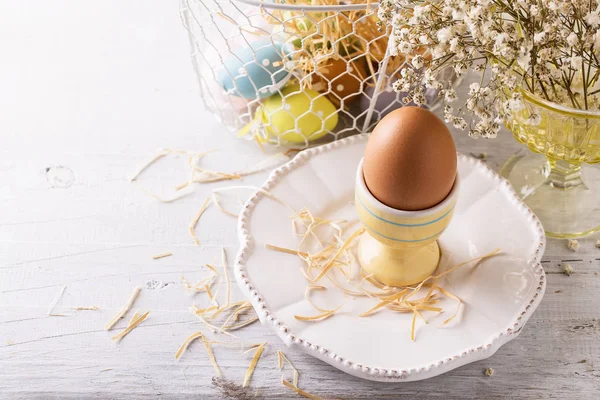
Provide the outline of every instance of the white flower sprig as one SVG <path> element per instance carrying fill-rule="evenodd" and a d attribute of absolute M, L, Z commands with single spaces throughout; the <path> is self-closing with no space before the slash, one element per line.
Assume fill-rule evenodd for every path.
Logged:
<path fill-rule="evenodd" d="M 391 26 L 390 49 L 393 55 L 403 54 L 409 61 L 407 68 L 403 69 L 394 86 L 395 90 L 409 92 L 406 101 L 422 105 L 424 88 L 437 89 L 445 102 L 444 114 L 446 121 L 463 130 L 468 128 L 470 136 L 490 138 L 497 136 L 503 119 L 509 118 L 524 108 L 521 91 L 525 90 L 552 102 L 580 109 L 600 110 L 600 0 L 381 0 L 379 4 L 379 17 Z M 481 76 L 481 82 L 471 84 L 466 103 L 455 109 L 452 105 L 458 98 L 449 83 L 438 80 L 444 68 L 452 68 L 457 76 L 462 76 L 469 70 L 476 70 Z M 539 115 L 530 115 L 528 122 L 539 125 Z M 475 116 L 469 124 L 465 119 L 467 111 Z M 422 48 L 429 48 L 430 57 L 423 57 Z"/>

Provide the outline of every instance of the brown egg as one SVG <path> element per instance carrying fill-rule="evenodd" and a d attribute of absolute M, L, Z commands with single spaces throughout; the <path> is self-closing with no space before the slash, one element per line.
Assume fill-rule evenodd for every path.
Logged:
<path fill-rule="evenodd" d="M 355 61 L 350 61 L 339 58 L 327 60 L 323 65 L 319 65 L 318 68 L 313 76 L 312 87 L 315 90 L 329 93 L 329 97 L 338 104 L 339 104 L 343 98 L 345 104 L 357 99 L 361 88 L 361 82 L 367 79 L 364 61 L 362 58 Z"/>
<path fill-rule="evenodd" d="M 451 135 L 445 124 L 430 111 L 417 107 L 403 107 L 392 112 L 386 116 L 377 124 L 368 141 L 364 155 L 363 167 L 365 182 L 371 193 L 381 202 L 392 208 L 409 211 L 426 209 L 436 205 L 446 198 L 453 186 L 456 175 L 457 164 L 456 149 Z"/>

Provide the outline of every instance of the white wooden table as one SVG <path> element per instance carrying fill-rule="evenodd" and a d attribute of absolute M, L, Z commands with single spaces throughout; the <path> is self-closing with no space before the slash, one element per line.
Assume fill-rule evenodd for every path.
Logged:
<path fill-rule="evenodd" d="M 518 339 L 506 345 L 490 359 L 467 366 L 428 381 L 404 384 L 372 383 L 348 376 L 306 355 L 284 349 L 278 338 L 258 323 L 238 333 L 248 342 L 269 341 L 249 389 L 240 386 L 251 356 L 231 349 L 214 347 L 224 378 L 217 380 L 200 342 L 193 345 L 179 362 L 173 354 L 187 336 L 203 327 L 188 309 L 194 299 L 185 293 L 179 280 L 182 274 L 191 280 L 202 275 L 201 265 L 214 261 L 223 245 L 232 261 L 237 250 L 236 221 L 213 208 L 207 212 L 197 230 L 202 246 L 194 246 L 186 227 L 208 192 L 224 183 L 199 186 L 193 195 L 167 205 L 143 194 L 126 179 L 159 147 L 195 150 L 221 149 L 205 159 L 208 168 L 230 171 L 253 164 L 264 157 L 256 145 L 235 139 L 202 110 L 190 62 L 187 37 L 179 22 L 177 2 L 141 0 L 90 2 L 60 0 L 34 1 L 0 0 L 0 398 L 138 398 L 160 395 L 164 398 L 293 398 L 298 396 L 281 386 L 274 353 L 282 348 L 301 371 L 301 387 L 326 398 L 525 398 L 597 399 L 600 389 L 600 249 L 594 247 L 596 238 L 582 240 L 580 252 L 572 253 L 563 241 L 550 240 L 544 261 L 549 285 L 543 302 Z M 127 299 L 135 285 L 143 287 L 134 309 L 152 312 L 147 320 L 117 345 L 102 328 Z M 496 169 L 518 146 L 505 131 L 497 141 L 471 140 L 461 133 L 456 135 L 458 146 L 463 152 L 488 153 L 488 163 Z M 185 180 L 185 158 L 171 158 L 147 173 L 139 181 L 159 191 Z M 66 316 L 48 316 L 48 308 L 63 286 L 67 288 L 52 312 Z M 242 184 L 257 185 L 265 179 L 266 173 L 245 178 Z M 567 260 L 577 272 L 569 277 L 561 273 L 561 263 Z M 174 256 L 154 261 L 150 256 L 169 250 Z M 98 306 L 99 311 L 75 311 L 81 306 Z M 492 377 L 483 376 L 486 367 L 495 369 Z M 242 199 L 250 193 L 239 191 Z"/>

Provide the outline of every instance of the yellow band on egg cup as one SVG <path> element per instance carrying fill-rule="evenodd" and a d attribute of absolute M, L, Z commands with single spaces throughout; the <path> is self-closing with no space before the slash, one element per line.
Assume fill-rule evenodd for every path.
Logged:
<path fill-rule="evenodd" d="M 382 203 L 373 196 L 366 186 L 363 173 L 363 161 L 361 160 L 357 171 L 355 193 L 355 205 L 360 219 L 366 229 L 358 244 L 358 259 L 364 271 L 382 283 L 389 286 L 405 286 L 418 283 L 432 274 L 439 264 L 441 253 L 437 240 L 451 221 L 458 194 L 459 180 L 457 174 L 453 187 L 447 197 L 437 205 L 428 209 L 415 211 L 406 211 L 394 209 Z"/>

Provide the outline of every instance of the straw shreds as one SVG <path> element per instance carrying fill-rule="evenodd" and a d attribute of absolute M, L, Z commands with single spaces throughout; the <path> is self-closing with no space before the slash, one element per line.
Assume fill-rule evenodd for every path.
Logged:
<path fill-rule="evenodd" d="M 413 312 L 410 335 L 411 340 L 415 341 L 416 323 L 417 317 L 420 317 L 426 324 L 427 322 L 421 311 L 430 311 L 438 313 L 444 312 L 442 308 L 433 306 L 439 302 L 434 291 L 438 291 L 441 294 L 457 302 L 457 308 L 453 315 L 442 323 L 442 326 L 447 324 L 457 317 L 463 303 L 460 298 L 437 284 L 441 278 L 447 275 L 461 267 L 474 262 L 478 262 L 474 265 L 478 266 L 482 261 L 498 254 L 499 250 L 497 249 L 485 255 L 456 265 L 436 275 L 432 275 L 425 279 L 414 288 L 405 288 L 391 297 L 385 298 L 373 308 L 360 315 L 363 316 L 368 316 L 380 309 L 385 308 L 398 312 Z M 409 300 L 423 288 L 430 287 L 427 293 L 424 297 L 414 300 Z M 430 281 L 431 279 L 432 283 L 426 283 Z"/>
<path fill-rule="evenodd" d="M 97 311 L 101 309 L 97 306 L 82 306 L 73 308 L 75 311 Z"/>
<path fill-rule="evenodd" d="M 209 284 L 204 284 L 203 288 L 204 290 L 207 294 L 210 300 L 213 301 L 215 296 L 213 294 Z M 214 280 L 213 281 L 214 283 Z"/>
<path fill-rule="evenodd" d="M 198 331 L 187 337 L 175 354 L 175 359 L 180 359 L 191 343 L 197 340 L 201 340 L 204 346 L 212 366 L 218 376 L 222 376 L 221 370 L 217 362 L 212 346 L 214 344 L 218 344 L 227 347 L 231 347 L 231 345 L 226 342 L 217 342 L 213 340 L 209 340 L 202 332 Z M 244 387 L 247 387 L 249 383 L 260 358 L 267 343 L 263 342 L 249 346 L 247 350 L 243 353 L 253 350 L 255 350 L 253 357 L 244 377 Z M 243 342 L 238 341 L 239 345 L 244 346 Z"/>
<path fill-rule="evenodd" d="M 310 293 L 315 290 L 326 290 L 326 286 L 316 285 L 307 285 L 305 291 L 304 296 L 307 302 L 317 310 L 325 313 L 326 312 L 330 311 L 314 304 L 310 297 Z"/>
<path fill-rule="evenodd" d="M 136 181 L 138 177 L 152 165 L 162 158 L 170 154 L 187 155 L 189 158 L 197 161 L 207 154 L 216 151 L 212 150 L 198 153 L 185 150 L 178 150 L 168 149 L 164 149 L 158 149 L 155 155 L 147 162 L 143 165 L 131 176 L 130 181 Z"/>
<path fill-rule="evenodd" d="M 295 315 L 294 318 L 298 320 L 305 321 L 321 321 L 326 319 L 330 317 L 335 314 L 338 310 L 342 308 L 343 304 L 338 307 L 334 309 L 328 310 L 326 310 L 320 314 L 315 315 L 311 316 L 305 316 Z M 321 309 L 319 308 L 319 310 L 323 310 Z"/>
<path fill-rule="evenodd" d="M 191 292 L 206 292 L 211 300 L 213 300 L 214 296 L 211 289 L 216 282 L 218 278 L 218 276 L 214 274 L 203 278 L 194 284 L 189 283 L 184 276 L 181 276 L 181 280 L 184 287 L 186 291 Z"/>
<path fill-rule="evenodd" d="M 135 287 L 131 295 L 126 304 L 113 319 L 109 321 L 105 328 L 108 331 L 112 329 L 116 323 L 126 315 L 133 305 L 139 294 L 141 290 L 139 287 Z"/>
<path fill-rule="evenodd" d="M 462 304 L 462 300 L 453 294 L 443 288 L 438 286 L 436 289 L 446 296 L 454 300 L 458 303 L 457 308 L 454 314 L 443 322 L 442 325 L 445 325 L 452 321 L 458 314 L 460 310 Z"/>
<path fill-rule="evenodd" d="M 200 153 L 196 153 L 184 150 L 159 149 L 155 155 L 135 172 L 129 180 L 138 187 L 141 191 L 154 198 L 162 202 L 167 203 L 173 202 L 182 198 L 192 193 L 192 191 L 182 192 L 177 192 L 170 197 L 165 198 L 154 193 L 137 182 L 137 178 L 152 165 L 164 157 L 170 154 L 181 154 L 186 155 L 191 159 L 198 160 L 213 150 Z"/>
<path fill-rule="evenodd" d="M 499 248 L 480 257 L 460 263 L 428 277 L 414 287 L 389 287 L 376 280 L 375 276 L 362 273 L 360 277 L 355 277 L 356 271 L 353 265 L 357 263 L 354 247 L 365 228 L 355 229 L 349 236 L 345 236 L 353 222 L 342 220 L 333 220 L 315 217 L 309 210 L 305 208 L 291 216 L 293 234 L 301 238 L 295 250 L 266 243 L 267 249 L 297 256 L 306 264 L 301 270 L 308 282 L 305 293 L 305 300 L 319 312 L 314 315 L 294 315 L 297 320 L 308 322 L 317 322 L 332 317 L 344 304 L 335 309 L 327 309 L 313 303 L 309 295 L 312 290 L 328 288 L 314 283 L 326 278 L 345 295 L 372 298 L 377 301 L 371 308 L 359 314 L 360 317 L 367 317 L 384 310 L 399 313 L 413 314 L 410 326 L 410 340 L 416 339 L 417 319 L 421 319 L 424 323 L 428 322 L 425 312 L 439 314 L 445 311 L 439 305 L 442 296 L 457 301 L 457 307 L 452 316 L 444 321 L 442 325 L 448 324 L 458 316 L 463 304 L 461 299 L 441 286 L 442 279 L 458 269 L 471 263 L 471 273 L 475 272 L 483 261 L 499 254 Z M 421 290 L 426 291 L 426 295 L 416 298 Z"/>
<path fill-rule="evenodd" d="M 200 243 L 198 237 L 196 236 L 195 229 L 201 217 L 206 210 L 208 206 L 211 199 L 211 197 L 207 197 L 197 213 L 196 214 L 190 223 L 189 228 L 189 232 L 196 245 L 200 245 Z"/>
<path fill-rule="evenodd" d="M 203 152 L 195 152 L 184 150 L 159 149 L 154 156 L 137 170 L 131 177 L 130 181 L 136 185 L 140 190 L 152 197 L 162 202 L 169 203 L 177 200 L 192 193 L 193 189 L 182 193 L 182 189 L 190 189 L 194 183 L 209 183 L 232 180 L 239 180 L 246 176 L 267 170 L 279 164 L 282 159 L 289 157 L 284 153 L 277 153 L 258 162 L 257 164 L 233 173 L 215 171 L 207 168 L 199 167 L 198 162 L 206 155 L 216 150 L 211 150 Z M 176 193 L 170 197 L 165 198 L 156 194 L 138 183 L 137 178 L 152 165 L 164 157 L 172 154 L 175 155 L 184 155 L 188 156 L 188 177 L 186 181 L 180 184 L 175 186 Z"/>
<path fill-rule="evenodd" d="M 231 303 L 227 306 L 223 306 L 218 308 L 219 309 L 215 311 L 215 313 L 210 316 L 211 319 L 215 319 L 217 317 L 222 313 L 226 311 L 228 311 L 234 308 L 244 306 L 242 305 L 249 304 L 249 302 L 247 301 L 239 301 L 237 302 Z"/>
<path fill-rule="evenodd" d="M 218 376 L 222 376 L 222 373 L 218 365 L 211 345 L 209 341 L 208 342 L 204 336 L 203 335 L 202 340 L 202 341 L 209 357 L 209 359 L 214 369 Z"/>
<path fill-rule="evenodd" d="M 193 170 L 200 173 L 202 177 L 195 177 L 191 179 L 191 182 L 198 183 L 207 183 L 228 180 L 237 180 L 241 179 L 241 175 L 234 173 L 227 173 L 216 171 L 209 170 L 204 168 L 194 167 Z"/>
<path fill-rule="evenodd" d="M 380 309 L 384 307 L 385 307 L 393 301 L 387 300 L 383 300 L 385 301 L 382 301 L 372 308 L 367 311 L 360 314 L 359 313 L 359 317 L 365 317 L 375 313 L 376 312 Z"/>
<path fill-rule="evenodd" d="M 212 196 L 212 201 L 215 206 L 223 213 L 227 215 L 238 219 L 239 215 L 229 211 L 230 210 L 225 209 L 219 201 L 217 195 L 217 193 L 213 192 L 211 196 Z"/>
<path fill-rule="evenodd" d="M 186 290 L 192 290 L 193 286 L 189 283 L 183 275 L 180 278 L 183 285 Z"/>
<path fill-rule="evenodd" d="M 214 305 L 206 308 L 200 309 L 195 305 L 194 304 L 195 310 L 192 311 L 202 314 L 204 314 L 208 312 L 215 311 L 218 309 L 218 306 Z"/>
<path fill-rule="evenodd" d="M 209 269 L 217 275 L 220 276 L 220 274 L 216 268 L 210 264 L 205 264 L 205 267 Z"/>
<path fill-rule="evenodd" d="M 293 385 L 298 388 L 299 380 L 299 372 L 292 363 L 289 359 L 283 352 L 278 350 L 277 352 L 278 358 L 278 366 L 279 370 L 283 371 L 284 365 L 284 361 L 292 369 L 293 373 Z"/>
<path fill-rule="evenodd" d="M 231 284 L 225 248 L 221 248 L 221 270 L 212 265 L 206 265 L 209 274 L 193 284 L 189 282 L 182 275 L 181 279 L 185 289 L 201 295 L 206 294 L 210 303 L 202 308 L 192 305 L 192 311 L 209 330 L 216 334 L 224 334 L 234 339 L 239 345 L 244 346 L 243 342 L 230 332 L 255 323 L 258 319 L 250 302 L 246 301 L 231 302 Z M 226 173 L 199 167 L 196 162 L 206 153 L 196 153 L 179 150 L 162 149 L 132 176 L 131 181 L 137 184 L 136 180 L 148 167 L 169 154 L 180 154 L 188 156 L 189 176 L 186 182 L 178 186 L 175 195 L 169 198 L 161 198 L 140 185 L 141 190 L 163 202 L 172 202 L 192 192 L 181 190 L 190 187 L 192 183 L 240 179 L 244 176 L 270 168 L 269 163 L 275 158 L 288 155 L 280 153 L 268 158 L 249 168 L 235 173 Z M 237 214 L 225 208 L 221 202 L 218 194 L 233 190 L 248 189 L 256 191 L 296 213 L 294 209 L 273 194 L 261 188 L 250 186 L 231 186 L 214 189 L 208 196 L 189 224 L 189 232 L 196 245 L 201 244 L 195 232 L 201 218 L 211 203 L 224 214 L 237 218 Z M 218 342 L 208 339 L 200 330 L 187 337 L 175 354 L 175 359 L 180 359 L 190 345 L 197 340 L 201 340 L 216 374 L 221 377 L 222 373 L 213 350 L 213 344 L 221 344 L 228 348 L 228 342 Z M 264 342 L 250 346 L 246 351 L 254 351 L 252 359 L 244 377 L 243 386 L 248 386 L 268 343 Z M 301 395 L 311 398 L 318 398 L 298 388 L 299 373 L 283 353 L 278 354 L 282 365 L 285 360 L 293 370 L 293 384 L 286 381 L 285 385 Z M 124 330 L 112 338 L 116 341 L 120 341 L 145 320 L 149 314 L 149 311 L 141 315 L 135 313 Z M 128 314 L 141 290 L 136 287 L 127 304 L 106 326 L 107 331 L 112 329 L 118 321 Z M 330 244 L 312 256 L 307 252 L 295 252 L 298 256 L 324 261 L 330 257 L 336 248 Z M 338 223 L 333 221 L 314 221 L 313 225 L 303 224 L 310 236 L 319 239 L 312 231 L 319 226 Z M 218 290 L 214 293 L 211 287 L 218 282 L 227 286 L 222 300 L 218 300 Z M 151 256 L 155 260 L 174 255 L 170 251 Z M 324 289 L 324 286 L 313 285 L 309 290 Z M 293 251 L 291 249 L 277 248 L 276 246 L 272 249 Z M 342 306 L 334 310 L 324 310 L 333 314 Z M 300 217 L 306 220 L 311 217 L 306 214 Z M 331 264 L 336 266 L 341 263 L 336 260 Z M 338 228 L 340 235 L 342 230 Z"/>
<path fill-rule="evenodd" d="M 147 311 L 147 312 L 139 316 L 137 312 L 132 319 L 127 327 L 120 333 L 112 337 L 112 340 L 119 342 L 134 329 L 138 326 L 146 319 L 150 312 L 151 311 Z"/>
<path fill-rule="evenodd" d="M 304 321 L 320 321 L 330 317 L 336 313 L 339 309 L 343 307 L 343 304 L 339 306 L 335 309 L 326 309 L 317 305 L 312 301 L 310 297 L 310 293 L 314 290 L 326 290 L 326 286 L 314 285 L 307 285 L 304 296 L 306 301 L 313 307 L 317 310 L 321 312 L 321 314 L 312 316 L 295 316 L 296 319 Z"/>
<path fill-rule="evenodd" d="M 217 304 L 204 308 L 199 308 L 195 303 L 192 307 L 192 311 L 209 330 L 216 334 L 224 334 L 232 338 L 241 345 L 243 345 L 239 338 L 229 332 L 249 325 L 257 321 L 258 317 L 253 317 L 245 321 L 239 322 L 241 315 L 253 310 L 250 302 L 246 301 L 232 302 L 227 298 L 226 300 L 228 304 L 221 306 Z M 212 348 L 212 343 L 227 344 L 218 342 L 209 341 L 200 331 L 188 337 L 176 353 L 178 359 L 193 340 L 201 339 L 203 343 L 215 372 L 220 376 L 222 375 Z M 256 351 L 244 379 L 244 386 L 248 385 L 265 346 L 266 342 L 252 346 L 249 350 L 256 348 Z M 228 277 L 226 255 L 224 249 L 222 249 L 222 261 L 224 269 L 223 277 Z M 211 322 L 222 315 L 226 318 L 220 328 Z M 218 273 L 214 267 L 210 266 L 211 272 Z M 229 297 L 229 293 L 225 296 Z"/>
<path fill-rule="evenodd" d="M 426 278 L 423 282 L 425 282 L 431 279 L 435 280 L 447 275 L 453 272 L 461 267 L 474 262 L 478 262 L 475 264 L 477 265 L 485 260 L 500 254 L 500 249 L 496 249 L 480 257 L 475 258 L 462 262 L 437 275 Z"/>
<path fill-rule="evenodd" d="M 279 351 L 277 352 L 278 360 L 278 369 L 283 372 L 285 364 L 286 364 L 292 369 L 293 373 L 293 378 L 292 383 L 286 380 L 284 375 L 282 375 L 282 384 L 286 387 L 294 391 L 298 394 L 308 398 L 315 399 L 319 399 L 320 397 L 311 394 L 302 389 L 299 388 L 299 373 L 298 371 L 286 355 L 283 352 Z"/>
<path fill-rule="evenodd" d="M 128 323 L 128 326 L 132 325 L 139 317 L 140 316 L 139 312 L 135 312 L 134 315 L 133 315 Z"/>
<path fill-rule="evenodd" d="M 292 390 L 299 395 L 309 399 L 318 400 L 322 399 L 320 397 L 312 394 L 296 386 L 295 386 L 284 378 L 282 376 L 282 384 L 286 387 Z"/>
<path fill-rule="evenodd" d="M 256 348 L 256 349 L 255 353 L 249 366 L 246 372 L 243 383 L 243 387 L 247 387 L 254 372 L 256 366 L 260 358 L 267 343 L 266 342 L 261 344 Z"/>
<path fill-rule="evenodd" d="M 202 323 L 214 333 L 221 333 L 237 339 L 237 337 L 230 332 L 246 327 L 258 321 L 258 317 L 254 315 L 244 321 L 240 321 L 241 315 L 245 315 L 254 310 L 248 301 L 239 301 L 221 307 L 213 306 L 203 309 L 198 308 L 198 306 L 194 305 L 192 307 L 192 312 L 200 319 Z M 220 327 L 213 324 L 211 322 L 216 320 L 220 315 L 229 312 L 229 313 Z"/>
<path fill-rule="evenodd" d="M 210 323 L 205 317 L 205 313 L 200 311 L 202 309 L 198 309 L 196 305 L 193 305 L 192 310 L 192 311 L 197 317 L 211 332 L 216 333 L 222 333 L 226 335 L 237 339 L 238 338 L 234 335 Z"/>
<path fill-rule="evenodd" d="M 239 321 L 241 315 L 253 307 L 251 305 L 248 301 L 244 301 L 240 304 L 232 307 L 232 305 L 228 306 L 231 308 L 237 307 L 229 316 L 222 325 L 221 329 L 226 329 L 230 326 L 230 322 L 235 322 Z M 221 310 L 225 310 L 230 309 L 222 306 Z M 215 313 L 212 317 L 214 317 L 219 314 Z"/>
<path fill-rule="evenodd" d="M 303 257 L 309 257 L 308 253 L 302 252 L 300 252 L 296 250 L 285 248 L 273 245 L 267 244 L 265 244 L 265 248 L 267 249 L 276 251 L 289 254 L 296 255 Z"/>
<path fill-rule="evenodd" d="M 147 162 L 142 166 L 131 176 L 130 181 L 132 182 L 136 180 L 145 170 L 157 161 L 165 156 L 170 153 L 165 149 L 159 149 L 155 155 Z"/>
<path fill-rule="evenodd" d="M 192 166 L 192 173 L 190 179 L 179 187 L 184 187 L 192 183 L 208 183 L 232 180 L 239 180 L 246 176 L 261 172 L 271 168 L 279 164 L 273 163 L 273 159 L 281 158 L 285 155 L 282 153 L 277 153 L 260 161 L 254 165 L 236 172 L 230 173 L 210 170 L 205 168 L 201 168 L 195 165 Z"/>
<path fill-rule="evenodd" d="M 221 332 L 226 333 L 216 326 L 209 323 L 204 317 L 204 316 L 198 313 L 196 313 L 196 315 L 202 323 L 214 333 Z"/>
<path fill-rule="evenodd" d="M 204 336 L 203 335 L 202 333 L 198 331 L 189 336 L 180 347 L 176 353 L 175 355 L 175 359 L 179 359 L 181 356 L 187 349 L 190 344 L 197 339 Z"/>
<path fill-rule="evenodd" d="M 188 336 L 184 342 L 180 347 L 176 353 L 174 358 L 178 359 L 182 356 L 191 343 L 198 339 L 202 341 L 212 366 L 218 376 L 222 376 L 222 373 L 215 357 L 212 347 L 211 343 L 218 343 L 216 342 L 207 340 L 206 336 L 202 332 L 198 331 Z"/>
<path fill-rule="evenodd" d="M 224 332 L 225 331 L 231 331 L 240 329 L 250 325 L 258 321 L 258 317 L 254 317 L 248 320 L 237 324 L 227 325 L 223 327 Z"/>
<path fill-rule="evenodd" d="M 155 260 L 172 256 L 174 254 L 170 252 L 165 252 L 163 253 L 157 254 L 152 256 L 152 259 Z"/>
<path fill-rule="evenodd" d="M 136 181 L 131 182 L 141 191 L 149 196 L 154 198 L 159 201 L 163 203 L 171 203 L 181 199 L 193 193 L 191 191 L 185 191 L 179 192 L 169 197 L 160 196 L 151 191 L 140 184 Z"/>

